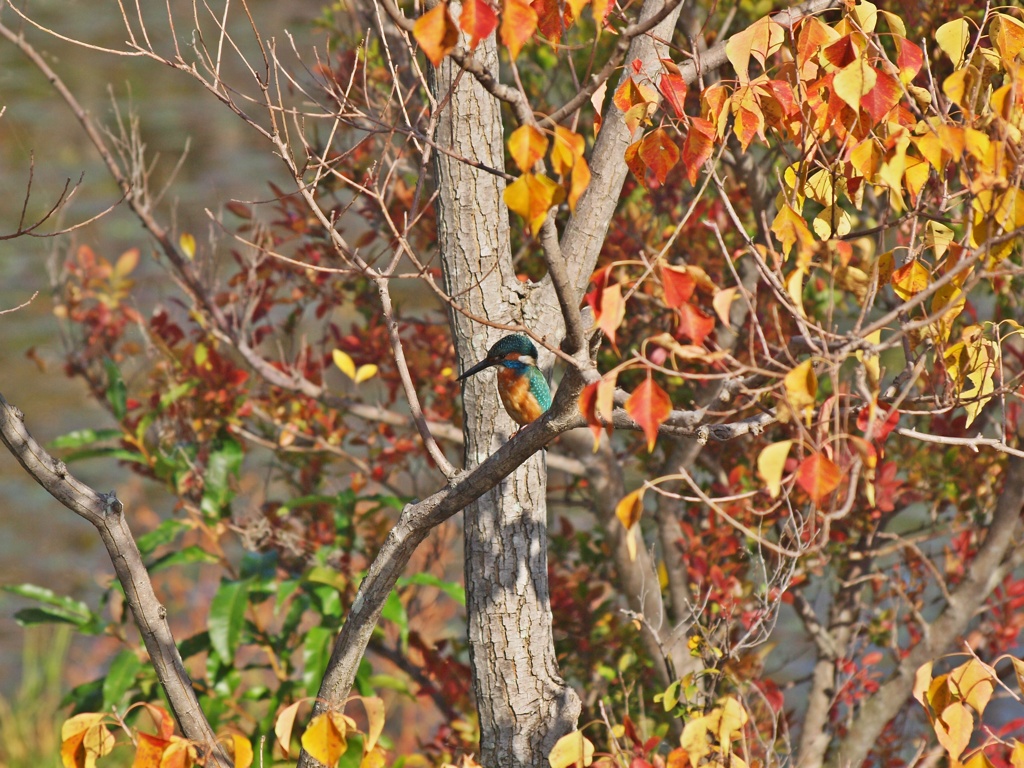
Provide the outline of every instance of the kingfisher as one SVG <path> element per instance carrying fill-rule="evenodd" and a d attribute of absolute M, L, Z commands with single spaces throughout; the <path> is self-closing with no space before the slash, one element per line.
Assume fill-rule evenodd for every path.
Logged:
<path fill-rule="evenodd" d="M 537 349 L 531 340 L 523 334 L 514 334 L 503 337 L 489 349 L 485 359 L 473 366 L 458 377 L 460 381 L 490 367 L 499 366 L 497 378 L 499 396 L 506 411 L 517 424 L 524 426 L 538 419 L 551 405 L 552 400 L 549 386 L 543 374 L 537 366 Z"/>

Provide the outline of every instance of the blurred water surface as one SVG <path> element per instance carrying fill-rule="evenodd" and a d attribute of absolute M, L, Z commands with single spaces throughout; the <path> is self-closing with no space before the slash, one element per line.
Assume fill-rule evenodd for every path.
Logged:
<path fill-rule="evenodd" d="M 136 115 L 151 158 L 160 155 L 153 181 L 161 187 L 188 143 L 189 151 L 159 211 L 163 221 L 204 241 L 212 226 L 203 209 L 219 210 L 229 199 L 254 200 L 270 198 L 267 181 L 285 182 L 280 167 L 257 134 L 182 73 L 141 58 L 126 58 L 64 43 L 25 24 L 7 7 L 0 14 L 4 25 L 23 30 L 88 111 L 114 131 L 116 113 Z M 51 300 L 47 264 L 84 243 L 111 260 L 129 247 L 140 247 L 145 255 L 153 252 L 144 230 L 123 205 L 94 224 L 59 238 L 22 238 L 0 241 L 0 310 L 18 306 L 40 292 L 27 308 L 0 316 L 0 393 L 25 411 L 28 427 L 43 444 L 70 430 L 111 426 L 106 413 L 88 398 L 85 386 L 64 376 L 61 360 L 63 349 Z M 85 220 L 116 203 L 120 196 L 94 148 L 54 89 L 11 43 L 0 43 L 0 143 L 0 236 L 16 230 L 31 172 L 33 186 L 26 219 L 39 218 L 59 197 L 66 181 L 81 182 L 71 202 L 61 212 L 61 225 Z M 0 584 L 34 583 L 92 602 L 112 571 L 94 529 L 55 502 L 27 476 L 5 450 L 0 459 Z M 19 4 L 29 16 L 62 34 L 101 46 L 121 48 L 127 36 L 116 0 L 34 0 Z M 94 459 L 72 465 L 73 474 L 102 491 L 116 489 L 129 508 L 152 524 L 154 510 L 163 517 L 171 512 L 172 500 L 158 488 L 140 480 L 113 461 Z M 317 0 L 254 0 L 251 5 L 265 32 L 282 38 L 285 28 L 300 41 L 324 36 L 311 27 L 322 6 Z M 0 591 L 0 694 L 9 693 L 17 683 L 24 635 L 12 616 L 24 603 Z M 143 2 L 151 41 L 162 51 L 169 51 L 172 39 L 162 2 Z M 145 258 L 136 275 L 139 289 L 148 300 L 165 294 L 166 276 L 152 260 Z M 190 3 L 172 2 L 178 39 L 187 48 L 194 34 Z M 250 52 L 255 45 L 240 3 L 230 4 L 229 27 Z M 70 661 L 85 661 L 75 674 L 83 680 L 95 675 L 88 644 L 76 640 Z M 242 75 L 238 61 L 225 56 L 225 79 Z M 32 349 L 46 370 L 25 356 Z M 49 221 L 39 231 L 51 232 L 60 227 Z"/>

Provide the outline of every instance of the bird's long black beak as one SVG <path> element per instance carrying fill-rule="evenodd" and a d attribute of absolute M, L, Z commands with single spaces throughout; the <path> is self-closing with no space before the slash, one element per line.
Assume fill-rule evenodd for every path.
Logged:
<path fill-rule="evenodd" d="M 498 364 L 499 360 L 493 360 L 489 358 L 485 358 L 485 359 L 473 366 L 458 377 L 457 380 L 461 381 L 481 371 Z"/>

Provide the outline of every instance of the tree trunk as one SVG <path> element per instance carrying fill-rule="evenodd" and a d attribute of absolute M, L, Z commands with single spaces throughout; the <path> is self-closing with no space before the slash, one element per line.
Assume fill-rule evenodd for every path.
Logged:
<path fill-rule="evenodd" d="M 546 765 L 548 752 L 559 737 L 575 728 L 580 709 L 579 696 L 560 679 L 555 659 L 547 576 L 546 473 L 542 454 L 537 454 L 497 487 L 465 510 L 465 560 L 468 632 L 481 732 L 481 763 L 490 768 Z M 517 279 L 512 265 L 508 213 L 502 198 L 506 182 L 499 176 L 477 169 L 441 151 L 436 154 L 438 240 L 448 293 L 471 314 L 500 323 L 520 322 L 519 309 L 528 287 Z M 504 148 L 500 105 L 468 75 L 456 80 L 457 69 L 448 59 L 432 75 L 433 96 L 441 109 L 436 137 L 439 148 L 495 169 L 502 169 Z M 514 431 L 514 425 L 500 406 L 492 372 L 468 379 L 464 396 L 464 425 L 467 469 L 481 463 Z M 487 327 L 453 311 L 451 321 L 460 359 L 466 365 L 478 361 L 504 332 Z M 494 38 L 478 46 L 473 56 L 494 72 L 499 68 Z"/>

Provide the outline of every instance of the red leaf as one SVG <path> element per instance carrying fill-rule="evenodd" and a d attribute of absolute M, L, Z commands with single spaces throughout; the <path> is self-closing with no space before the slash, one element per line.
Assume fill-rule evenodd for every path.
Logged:
<path fill-rule="evenodd" d="M 538 16 L 538 25 L 540 32 L 552 42 L 558 42 L 565 28 L 558 0 L 533 0 L 530 4 Z"/>
<path fill-rule="evenodd" d="M 686 168 L 688 177 L 691 185 L 695 185 L 701 169 L 704 164 L 712 155 L 714 146 L 715 132 L 714 126 L 709 122 L 700 118 L 691 118 L 691 125 L 684 142 L 682 153 L 682 160 Z"/>
<path fill-rule="evenodd" d="M 801 462 L 796 475 L 797 482 L 810 497 L 817 506 L 832 493 L 839 485 L 842 475 L 840 470 L 830 459 L 819 453 L 815 453 Z"/>
<path fill-rule="evenodd" d="M 674 73 L 663 73 L 660 77 L 658 86 L 659 90 L 665 98 L 666 102 L 672 109 L 676 117 L 680 119 L 684 117 L 684 107 L 687 90 L 687 86 L 686 82 L 681 75 Z"/>
<path fill-rule="evenodd" d="M 469 48 L 474 49 L 480 42 L 491 34 L 497 26 L 498 16 L 486 0 L 465 0 L 463 4 L 459 22 L 461 28 L 469 38 Z"/>
<path fill-rule="evenodd" d="M 880 443 L 884 441 L 897 425 L 901 416 L 898 410 L 892 409 L 889 405 L 876 405 L 875 420 L 870 436 L 867 431 L 871 415 L 871 405 L 867 405 L 860 409 L 857 418 L 857 426 L 865 435 L 867 439 Z"/>
<path fill-rule="evenodd" d="M 899 101 L 903 94 L 903 90 L 898 80 L 886 73 L 877 70 L 875 86 L 861 98 L 860 105 L 871 117 L 873 121 L 877 123 L 883 119 Z"/>
<path fill-rule="evenodd" d="M 660 425 L 667 419 L 671 412 L 671 401 L 663 389 L 649 377 L 637 387 L 627 400 L 625 404 L 626 411 L 642 428 L 646 437 L 649 451 L 653 451 Z"/>
<path fill-rule="evenodd" d="M 661 269 L 661 280 L 664 292 L 665 302 L 669 307 L 678 308 L 688 301 L 693 294 L 697 283 L 686 268 L 663 265 Z"/>
<path fill-rule="evenodd" d="M 832 64 L 836 67 L 841 69 L 854 61 L 859 55 L 859 50 L 854 46 L 850 33 L 839 40 L 825 48 L 822 55 Z"/>
<path fill-rule="evenodd" d="M 923 65 L 923 54 L 922 49 L 915 44 L 905 39 L 896 37 L 896 40 L 899 50 L 897 58 L 897 65 L 899 69 L 900 80 L 906 83 L 911 82 L 920 71 Z"/>
<path fill-rule="evenodd" d="M 679 308 L 679 325 L 676 334 L 677 338 L 689 337 L 694 345 L 699 346 L 703 345 L 705 338 L 714 329 L 715 321 L 714 317 L 708 315 L 690 303 L 684 303 Z"/>
<path fill-rule="evenodd" d="M 448 53 L 455 48 L 458 41 L 458 29 L 449 12 L 447 3 L 440 3 L 431 10 L 421 16 L 415 23 L 413 30 L 413 35 L 427 57 L 434 66 L 439 66 L 441 62 Z"/>

